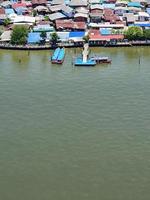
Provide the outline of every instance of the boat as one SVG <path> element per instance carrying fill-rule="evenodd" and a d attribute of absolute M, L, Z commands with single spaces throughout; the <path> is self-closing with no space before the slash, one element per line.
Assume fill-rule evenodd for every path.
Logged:
<path fill-rule="evenodd" d="M 82 58 L 81 57 L 77 57 L 74 62 L 74 65 L 77 66 L 89 66 L 87 67 L 91 66 L 95 66 L 96 65 L 96 61 L 92 60 L 93 59 L 88 59 L 84 62 Z"/>
<path fill-rule="evenodd" d="M 91 60 L 95 61 L 97 64 L 107 63 L 111 63 L 112 60 L 110 58 L 106 57 L 97 56 L 93 56 L 92 58 L 91 56 Z"/>
<path fill-rule="evenodd" d="M 52 65 L 53 64 L 62 64 L 64 60 L 65 54 L 65 49 L 63 48 L 58 48 L 60 47 L 56 48 L 51 58 Z"/>
<path fill-rule="evenodd" d="M 51 62 L 54 64 L 58 63 L 57 62 L 57 58 L 59 54 L 60 50 L 60 48 L 56 48 L 51 58 Z"/>
<path fill-rule="evenodd" d="M 64 60 L 65 54 L 65 49 L 63 48 L 61 48 L 58 55 L 57 60 L 57 64 L 62 64 Z"/>

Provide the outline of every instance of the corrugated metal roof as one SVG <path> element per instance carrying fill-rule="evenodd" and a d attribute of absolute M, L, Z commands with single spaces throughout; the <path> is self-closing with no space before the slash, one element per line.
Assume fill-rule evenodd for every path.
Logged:
<path fill-rule="evenodd" d="M 12 31 L 11 30 L 3 32 L 1 36 L 0 37 L 1 41 L 6 41 L 4 42 L 9 41 L 11 40 L 11 35 Z"/>
<path fill-rule="evenodd" d="M 56 13 L 55 13 L 48 15 L 50 20 L 53 21 L 58 19 L 62 19 L 67 17 L 63 14 L 59 12 L 58 12 Z"/>

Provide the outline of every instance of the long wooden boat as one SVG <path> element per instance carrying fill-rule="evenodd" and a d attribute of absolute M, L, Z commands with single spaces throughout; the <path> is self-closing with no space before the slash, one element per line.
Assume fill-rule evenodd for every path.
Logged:
<path fill-rule="evenodd" d="M 62 64 L 64 60 L 65 56 L 65 48 L 61 48 L 59 52 L 59 54 L 57 58 L 57 64 Z"/>
<path fill-rule="evenodd" d="M 53 64 L 57 64 L 57 60 L 60 50 L 60 48 L 56 48 L 51 58 L 51 61 Z"/>
<path fill-rule="evenodd" d="M 98 64 L 107 63 L 111 63 L 112 60 L 110 59 L 111 58 L 98 56 L 94 56 L 90 58 Z"/>

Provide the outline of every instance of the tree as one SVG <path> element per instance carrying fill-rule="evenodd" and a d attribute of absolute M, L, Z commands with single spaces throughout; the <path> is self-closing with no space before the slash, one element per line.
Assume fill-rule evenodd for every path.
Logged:
<path fill-rule="evenodd" d="M 40 35 L 40 36 L 42 39 L 42 40 L 44 44 L 47 36 L 47 35 L 45 31 L 42 31 Z"/>
<path fill-rule="evenodd" d="M 140 27 L 132 26 L 130 27 L 129 27 L 127 31 L 124 32 L 125 38 L 127 38 L 129 40 L 141 40 L 143 37 L 143 31 Z"/>
<path fill-rule="evenodd" d="M 8 18 L 6 18 L 3 23 L 5 25 L 3 26 L 8 26 L 11 22 L 12 21 Z"/>
<path fill-rule="evenodd" d="M 25 45 L 27 41 L 28 30 L 26 26 L 22 25 L 18 25 L 14 26 L 11 36 L 11 44 L 16 45 Z"/>
<path fill-rule="evenodd" d="M 147 40 L 150 40 L 150 29 L 145 29 L 143 32 L 143 38 Z"/>
<path fill-rule="evenodd" d="M 89 34 L 88 34 L 84 36 L 83 39 L 84 42 L 87 43 L 89 42 L 90 38 Z"/>
<path fill-rule="evenodd" d="M 44 20 L 47 21 L 49 21 L 49 17 L 48 16 L 44 16 Z"/>
<path fill-rule="evenodd" d="M 36 17 L 38 13 L 37 12 L 36 10 L 33 10 L 33 17 Z"/>
<path fill-rule="evenodd" d="M 52 45 L 52 46 L 56 46 L 57 43 L 59 38 L 58 34 L 55 32 L 51 34 L 51 38 L 50 41 Z"/>

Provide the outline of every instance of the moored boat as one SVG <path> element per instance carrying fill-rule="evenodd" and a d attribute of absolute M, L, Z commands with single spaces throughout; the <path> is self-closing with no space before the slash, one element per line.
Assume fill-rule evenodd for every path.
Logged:
<path fill-rule="evenodd" d="M 60 50 L 60 48 L 56 48 L 51 58 L 51 62 L 54 64 L 58 63 L 57 62 L 57 60 Z"/>
<path fill-rule="evenodd" d="M 64 60 L 65 56 L 65 49 L 63 48 L 61 48 L 59 52 L 59 54 L 57 58 L 57 64 L 62 64 Z"/>
<path fill-rule="evenodd" d="M 93 56 L 92 58 L 91 56 L 91 60 L 95 61 L 97 64 L 107 63 L 111 63 L 111 59 L 107 57 L 96 56 Z"/>
<path fill-rule="evenodd" d="M 65 49 L 63 48 L 56 48 L 51 58 L 51 62 L 54 64 L 62 64 L 64 60 L 65 54 Z"/>

